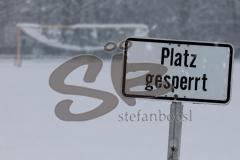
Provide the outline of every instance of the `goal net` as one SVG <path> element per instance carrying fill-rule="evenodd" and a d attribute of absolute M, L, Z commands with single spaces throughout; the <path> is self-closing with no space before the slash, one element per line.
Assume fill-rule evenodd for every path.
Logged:
<path fill-rule="evenodd" d="M 89 53 L 94 54 L 100 54 L 103 52 L 104 46 L 108 41 L 118 42 L 128 37 L 143 37 L 147 36 L 149 31 L 147 26 L 142 24 L 80 24 L 68 26 L 60 25 L 50 25 L 28 24 L 17 24 L 16 37 L 17 46 L 16 57 L 16 64 L 20 65 L 23 58 L 30 59 L 38 58 L 65 57 L 81 54 Z"/>

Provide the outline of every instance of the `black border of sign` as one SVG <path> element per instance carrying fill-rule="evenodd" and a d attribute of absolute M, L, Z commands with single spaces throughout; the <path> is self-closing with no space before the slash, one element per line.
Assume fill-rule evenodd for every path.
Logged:
<path fill-rule="evenodd" d="M 137 38 L 127 38 L 126 41 L 124 49 L 123 75 L 122 86 L 122 94 L 127 97 L 138 98 L 158 99 L 168 100 L 185 101 L 191 102 L 208 103 L 212 103 L 225 104 L 229 102 L 230 101 L 231 89 L 232 68 L 233 54 L 233 48 L 231 44 L 215 43 L 206 42 L 202 42 L 190 41 L 192 42 L 187 41 L 169 40 L 157 39 Z M 129 94 L 125 93 L 126 74 L 127 56 L 127 49 L 128 41 L 150 42 L 161 43 L 167 43 L 180 44 L 195 45 L 210 46 L 229 47 L 230 49 L 229 63 L 228 82 L 227 95 L 227 99 L 225 100 L 219 100 L 203 99 L 185 98 L 165 97 L 158 97 L 143 95 L 139 95 Z"/>

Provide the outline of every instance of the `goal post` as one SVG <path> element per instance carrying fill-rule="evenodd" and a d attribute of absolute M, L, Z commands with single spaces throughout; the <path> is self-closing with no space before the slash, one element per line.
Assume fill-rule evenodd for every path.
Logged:
<path fill-rule="evenodd" d="M 17 24 L 16 31 L 16 54 L 15 61 L 15 65 L 20 66 L 21 64 L 21 39 L 20 41 L 21 35 L 21 26 L 20 28 Z"/>

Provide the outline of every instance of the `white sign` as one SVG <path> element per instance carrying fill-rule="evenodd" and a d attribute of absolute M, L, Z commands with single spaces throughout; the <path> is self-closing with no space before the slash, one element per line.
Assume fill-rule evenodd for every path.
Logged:
<path fill-rule="evenodd" d="M 123 95 L 130 97 L 151 98 L 184 101 L 198 102 L 219 103 L 226 103 L 230 101 L 231 79 L 231 75 L 233 56 L 233 47 L 229 44 L 210 43 L 202 42 L 191 42 L 185 41 L 165 40 L 149 39 L 127 38 L 126 43 L 124 57 L 123 82 Z"/>

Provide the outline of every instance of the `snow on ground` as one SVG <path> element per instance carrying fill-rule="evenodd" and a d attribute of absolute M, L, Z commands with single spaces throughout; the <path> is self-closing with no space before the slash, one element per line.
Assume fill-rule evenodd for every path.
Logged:
<path fill-rule="evenodd" d="M 140 109 L 144 112 L 157 112 L 160 108 L 163 113 L 169 113 L 170 103 L 165 101 L 147 100 L 137 100 L 137 105 L 133 107 L 127 106 L 121 99 L 117 108 L 110 113 L 104 116 L 94 120 L 85 122 L 64 122 L 60 120 L 55 116 L 54 111 L 55 105 L 61 100 L 68 98 L 74 99 L 74 103 L 71 111 L 78 112 L 86 111 L 94 105 L 101 102 L 84 97 L 76 96 L 62 95 L 52 90 L 48 84 L 48 79 L 51 73 L 57 66 L 61 64 L 65 60 L 47 61 L 33 61 L 25 60 L 21 68 L 15 67 L 11 61 L 6 61 L 0 62 L 1 81 L 0 88 L 0 159 L 9 160 L 64 160 L 68 159 L 93 160 L 135 160 L 158 159 L 166 159 L 167 155 L 168 125 L 168 121 L 160 122 L 119 122 L 119 114 L 125 112 L 134 113 Z M 184 112 L 187 113 L 192 109 L 192 121 L 183 123 L 182 145 L 181 152 L 181 159 L 186 160 L 194 160 L 215 159 L 219 160 L 234 159 L 238 159 L 240 147 L 240 125 L 237 124 L 240 120 L 239 94 L 240 86 L 237 81 L 240 81 L 240 64 L 236 62 L 234 67 L 232 100 L 228 106 L 190 104 L 192 103 L 184 103 Z M 104 90 L 112 92 L 116 95 L 110 80 L 110 67 L 108 62 L 105 62 L 104 67 L 97 79 L 96 83 L 88 85 Z M 77 85 L 82 84 L 82 79 L 84 71 L 84 66 L 83 69 L 77 69 L 68 80 L 72 83 Z"/>

